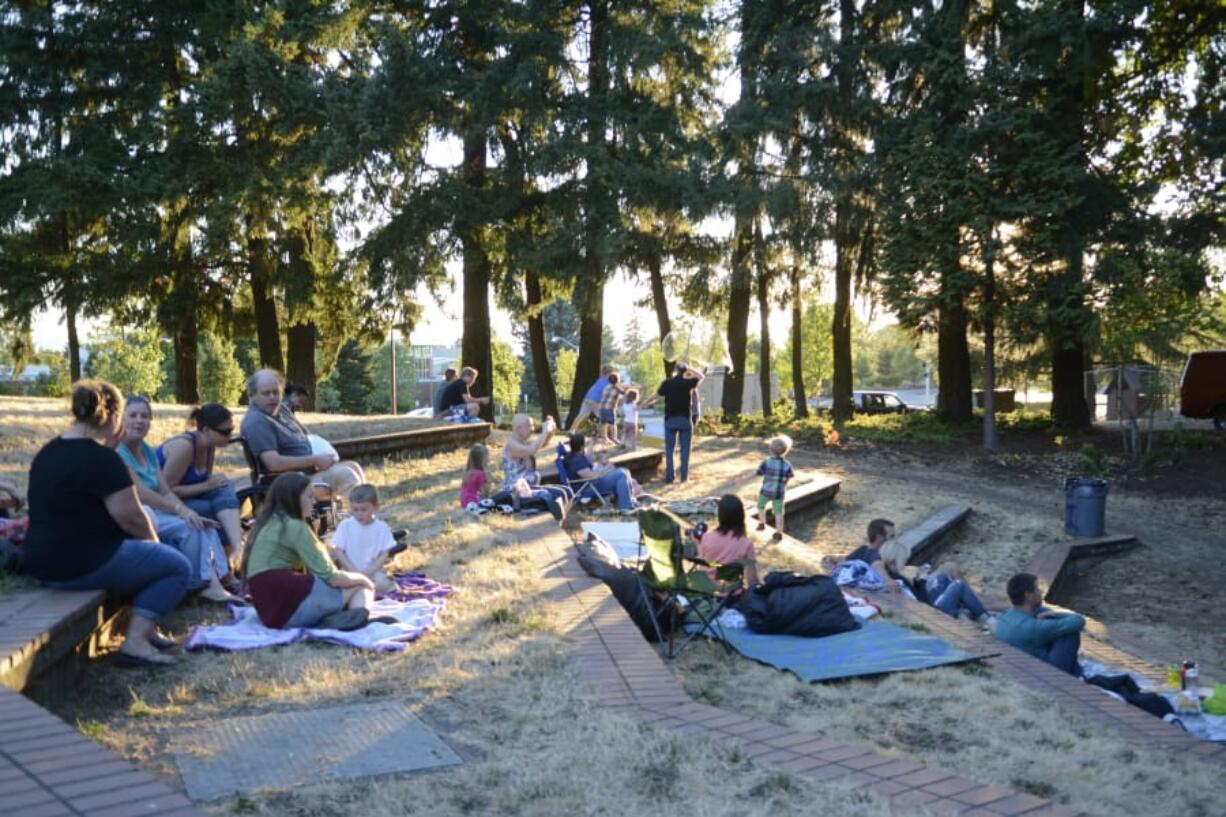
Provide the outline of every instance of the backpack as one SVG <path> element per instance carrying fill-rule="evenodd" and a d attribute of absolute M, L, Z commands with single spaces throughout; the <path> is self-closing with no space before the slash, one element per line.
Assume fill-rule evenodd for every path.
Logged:
<path fill-rule="evenodd" d="M 841 591 L 827 575 L 802 576 L 789 572 L 773 572 L 768 574 L 764 583 L 746 592 L 736 608 L 745 616 L 749 628 L 760 633 L 816 637 L 836 634 L 857 629 L 859 625 L 851 614 Z"/>

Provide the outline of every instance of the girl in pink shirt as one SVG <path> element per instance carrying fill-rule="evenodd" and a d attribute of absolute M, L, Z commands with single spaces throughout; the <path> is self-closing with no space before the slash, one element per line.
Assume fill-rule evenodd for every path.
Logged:
<path fill-rule="evenodd" d="M 474 444 L 470 449 L 467 463 L 463 474 L 460 495 L 460 503 L 462 508 L 467 508 L 472 503 L 477 503 L 484 497 L 489 495 L 491 485 L 488 473 L 489 453 L 487 447 L 482 444 Z"/>
<path fill-rule="evenodd" d="M 698 557 L 706 561 L 725 564 L 747 559 L 754 560 L 756 555 L 752 541 L 747 537 L 744 506 L 740 498 L 732 494 L 726 494 L 719 499 L 717 506 L 718 526 L 704 533 L 698 543 Z M 744 575 L 747 590 L 759 582 L 755 565 L 751 563 L 745 566 Z M 713 578 L 715 570 L 708 570 Z"/>

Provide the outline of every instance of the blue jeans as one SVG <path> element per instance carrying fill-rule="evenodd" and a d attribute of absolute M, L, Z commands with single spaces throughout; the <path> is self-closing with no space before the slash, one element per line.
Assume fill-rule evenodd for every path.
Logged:
<path fill-rule="evenodd" d="M 689 417 L 671 417 L 666 419 L 664 426 L 665 437 L 666 471 L 665 479 L 666 483 L 674 482 L 674 446 L 680 441 L 680 463 L 679 478 L 684 482 L 688 477 L 688 467 L 693 427 Z"/>
<path fill-rule="evenodd" d="M 154 524 L 160 541 L 175 548 L 186 557 L 192 569 L 190 586 L 199 587 L 208 585 L 214 566 L 219 577 L 228 573 L 228 562 L 218 531 L 208 528 L 198 529 L 177 515 L 146 507 L 148 513 Z"/>
<path fill-rule="evenodd" d="M 229 510 L 239 511 L 240 503 L 232 486 L 228 484 L 203 494 L 182 500 L 185 504 L 200 516 L 216 521 L 221 512 Z M 241 543 L 229 542 L 230 547 L 238 547 Z"/>
<path fill-rule="evenodd" d="M 987 611 L 968 584 L 962 580 L 951 581 L 948 574 L 940 573 L 928 578 L 927 590 L 931 605 L 952 617 L 957 617 L 960 609 L 964 606 L 975 619 L 986 615 Z"/>
<path fill-rule="evenodd" d="M 185 594 L 191 573 L 191 566 L 185 556 L 173 548 L 159 543 L 134 539 L 125 539 L 110 559 L 92 572 L 71 580 L 46 582 L 48 587 L 67 590 L 104 590 L 132 600 L 132 614 L 155 621 L 173 609 Z"/>
<path fill-rule="evenodd" d="M 1060 670 L 1078 677 L 1082 676 L 1082 670 L 1077 660 L 1080 644 L 1080 632 L 1074 632 L 1062 636 L 1051 642 L 1048 646 L 1045 661 Z"/>
<path fill-rule="evenodd" d="M 619 509 L 630 510 L 636 506 L 630 494 L 629 481 L 624 470 L 616 469 L 611 472 L 602 476 L 590 484 L 602 495 L 615 494 Z"/>
<path fill-rule="evenodd" d="M 319 623 L 324 617 L 340 611 L 344 606 L 344 597 L 341 589 L 329 585 L 315 575 L 311 590 L 285 624 L 285 628 L 311 627 Z"/>

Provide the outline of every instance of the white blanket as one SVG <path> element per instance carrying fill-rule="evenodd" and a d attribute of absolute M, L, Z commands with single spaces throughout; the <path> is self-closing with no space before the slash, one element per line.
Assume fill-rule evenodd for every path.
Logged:
<path fill-rule="evenodd" d="M 436 627 L 443 607 L 442 602 L 428 599 L 405 601 L 379 599 L 371 607 L 371 617 L 389 616 L 397 619 L 397 623 L 371 623 L 357 630 L 345 632 L 327 629 L 301 628 L 272 629 L 263 625 L 253 607 L 230 606 L 235 619 L 229 624 L 194 627 L 187 640 L 185 649 L 192 650 L 209 648 L 230 651 L 240 651 L 289 644 L 303 639 L 318 640 L 363 649 L 382 651 L 397 651 L 405 649 L 408 643 Z"/>

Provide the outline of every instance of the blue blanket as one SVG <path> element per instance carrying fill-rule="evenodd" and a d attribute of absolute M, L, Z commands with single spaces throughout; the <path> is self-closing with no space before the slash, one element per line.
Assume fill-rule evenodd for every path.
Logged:
<path fill-rule="evenodd" d="M 788 671 L 809 682 L 921 669 L 973 660 L 990 654 L 972 654 L 956 648 L 939 638 L 876 619 L 863 624 L 858 630 L 820 638 L 760 634 L 747 629 L 723 629 L 727 644 L 745 657 Z"/>

